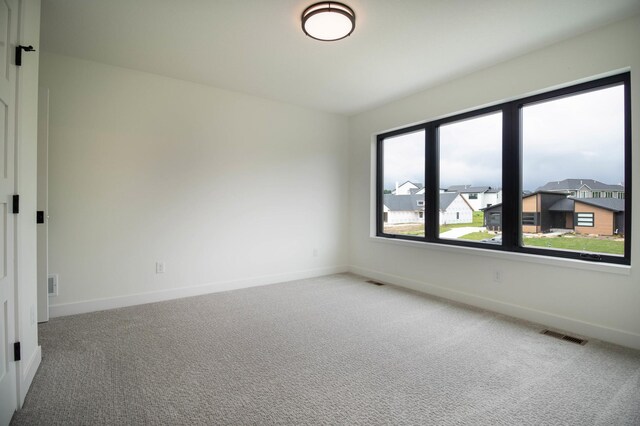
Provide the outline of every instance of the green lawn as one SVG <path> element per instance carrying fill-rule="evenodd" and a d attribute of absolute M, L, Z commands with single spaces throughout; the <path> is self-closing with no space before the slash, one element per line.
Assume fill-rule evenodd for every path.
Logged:
<path fill-rule="evenodd" d="M 474 233 L 467 234 L 461 237 L 459 239 L 478 241 L 480 240 L 494 237 L 496 235 L 486 232 L 472 232 Z"/>
<path fill-rule="evenodd" d="M 402 225 L 385 226 L 384 231 L 386 233 L 398 235 L 423 236 L 424 236 L 424 224 L 400 224 Z"/>
<path fill-rule="evenodd" d="M 620 255 L 624 254 L 624 241 L 617 241 L 610 239 L 602 239 L 576 236 L 574 237 L 540 238 L 524 238 L 523 241 L 525 246 L 545 247 L 588 252 L 616 254 Z"/>
<path fill-rule="evenodd" d="M 618 241 L 611 239 L 603 239 L 581 236 L 572 236 L 570 237 L 564 236 L 562 237 L 523 238 L 524 246 L 539 247 L 597 253 L 604 253 L 621 255 L 624 254 L 624 241 Z M 492 237 L 494 235 L 486 232 L 475 232 L 460 237 L 460 239 L 476 241 Z"/>
<path fill-rule="evenodd" d="M 385 231 L 392 234 L 401 235 L 424 236 L 424 228 L 422 224 L 403 224 L 385 227 Z M 454 228 L 469 227 L 483 227 L 483 212 L 478 211 L 473 213 L 473 220 L 471 223 L 467 223 L 443 225 L 439 227 L 439 232 L 442 233 L 450 230 Z"/>
<path fill-rule="evenodd" d="M 603 253 L 620 255 L 624 254 L 624 241 L 617 240 L 606 238 L 598 238 L 576 235 L 559 237 L 523 238 L 524 246 L 549 248 L 596 253 Z M 424 230 L 422 224 L 408 224 L 386 230 L 387 232 L 404 235 L 424 236 Z M 460 224 L 441 226 L 439 231 L 442 233 L 450 229 L 468 226 L 482 226 L 482 212 L 474 212 L 474 222 L 471 224 Z M 478 241 L 496 236 L 492 233 L 486 232 L 474 232 L 465 235 L 459 238 L 463 240 Z"/>

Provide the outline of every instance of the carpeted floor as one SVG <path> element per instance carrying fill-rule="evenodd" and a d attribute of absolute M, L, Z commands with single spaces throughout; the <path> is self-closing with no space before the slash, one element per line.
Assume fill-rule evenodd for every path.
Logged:
<path fill-rule="evenodd" d="M 640 352 L 591 340 L 585 347 L 539 334 L 541 327 L 484 311 L 433 298 L 391 286 L 374 286 L 355 276 L 344 274 L 55 319 L 39 328 L 44 359 L 21 411 L 14 416 L 12 425 L 94 425 L 331 424 L 558 425 L 640 425 Z"/>

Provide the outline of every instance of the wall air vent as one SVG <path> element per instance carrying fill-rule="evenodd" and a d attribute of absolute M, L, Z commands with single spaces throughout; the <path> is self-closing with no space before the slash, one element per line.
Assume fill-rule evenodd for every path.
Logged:
<path fill-rule="evenodd" d="M 56 274 L 52 274 L 48 276 L 48 295 L 51 296 L 58 296 L 58 275 Z"/>
<path fill-rule="evenodd" d="M 568 341 L 577 344 L 581 345 L 585 345 L 587 342 L 587 340 L 578 338 L 576 337 L 557 332 L 550 330 L 546 329 L 541 331 L 541 334 L 547 335 L 558 339 Z"/>

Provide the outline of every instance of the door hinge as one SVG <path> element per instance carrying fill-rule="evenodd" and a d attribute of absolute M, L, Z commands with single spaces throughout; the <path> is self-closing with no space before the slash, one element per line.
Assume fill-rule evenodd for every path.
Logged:
<path fill-rule="evenodd" d="M 20 195 L 17 194 L 13 195 L 12 212 L 14 214 L 18 214 L 19 212 L 19 196 Z"/>
<path fill-rule="evenodd" d="M 21 66 L 22 64 L 22 53 L 23 51 L 28 52 L 34 52 L 36 51 L 33 47 L 32 45 L 26 46 L 22 45 L 18 45 L 17 47 L 16 45 L 15 58 L 15 65 L 17 66 Z"/>
<path fill-rule="evenodd" d="M 36 223 L 39 224 L 44 224 L 45 222 L 44 211 L 37 211 L 36 218 Z"/>
<path fill-rule="evenodd" d="M 14 360 L 16 361 L 20 361 L 21 359 L 21 353 L 20 342 L 15 342 L 14 345 Z"/>

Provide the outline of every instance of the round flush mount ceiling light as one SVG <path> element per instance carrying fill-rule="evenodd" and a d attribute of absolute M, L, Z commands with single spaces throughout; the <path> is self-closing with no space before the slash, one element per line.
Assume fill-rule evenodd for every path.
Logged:
<path fill-rule="evenodd" d="M 305 34 L 312 38 L 322 41 L 334 41 L 342 39 L 350 35 L 353 31 L 355 27 L 355 13 L 350 7 L 344 4 L 331 1 L 327 1 L 314 4 L 306 8 L 302 14 L 302 28 Z"/>

